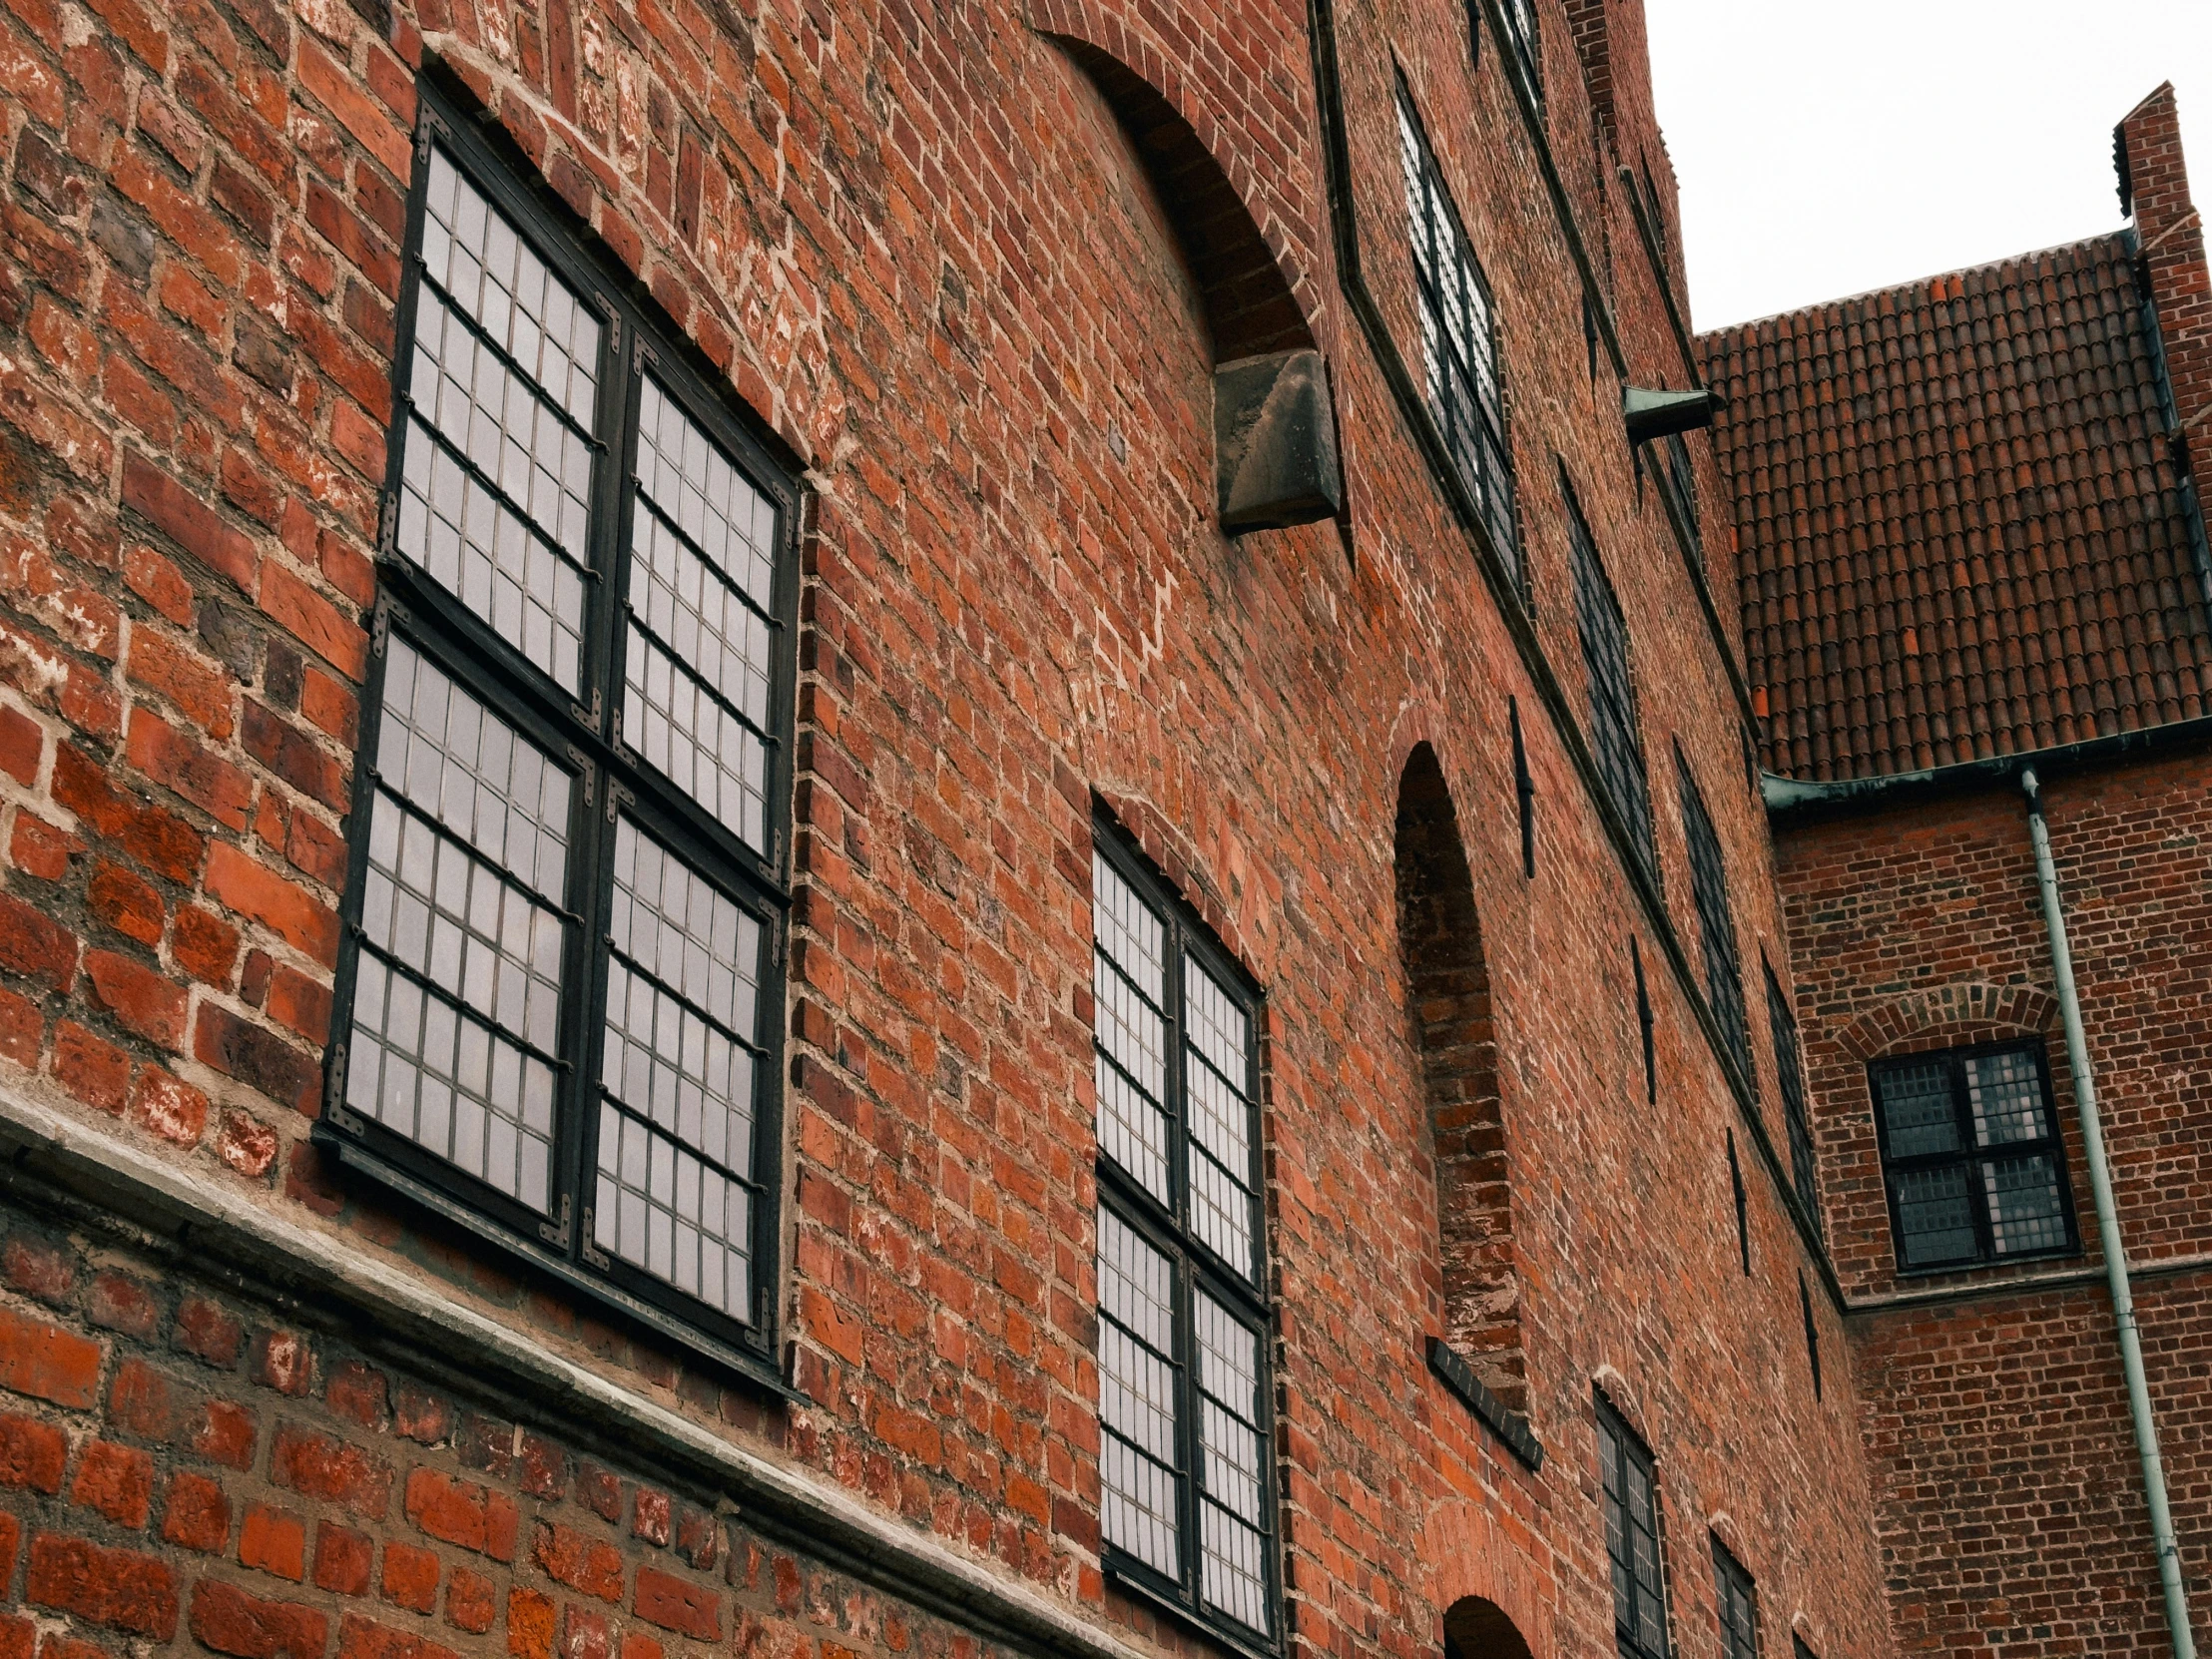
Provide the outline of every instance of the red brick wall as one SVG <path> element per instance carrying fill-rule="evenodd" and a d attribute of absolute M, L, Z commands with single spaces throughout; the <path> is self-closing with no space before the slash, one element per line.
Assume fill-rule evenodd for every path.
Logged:
<path fill-rule="evenodd" d="M 2005 789 L 1786 830 L 1779 838 L 1831 1244 L 1854 1303 L 1853 1345 L 1899 1640 L 1949 1650 L 1995 1638 L 2037 1653 L 2161 1651 L 2165 1634 L 2062 1037 L 2021 795 Z M 2204 1229 L 2201 1199 L 2212 1158 L 2201 1071 L 2212 1032 L 2203 997 L 2204 953 L 2212 934 L 2201 852 L 2212 832 L 2202 756 L 2045 779 L 2045 800 L 2124 1236 L 2132 1263 L 2170 1270 L 2137 1293 L 2184 1560 L 2200 1575 L 2212 1546 L 2212 1495 L 2200 1450 L 2212 1393 L 2201 1365 Z M 2084 1256 L 1906 1281 L 1897 1275 L 1865 1067 L 1871 1057 L 2026 1033 L 2042 1034 L 2048 1047 Z M 1933 1292 L 1958 1297 L 1937 1307 L 1883 1306 Z M 2056 1273 L 2070 1281 L 2063 1290 L 2004 1289 Z"/>
<path fill-rule="evenodd" d="M 2212 266 L 2208 268 L 2202 224 L 2190 196 L 2174 89 L 2169 82 L 2160 86 L 2118 125 L 2116 145 L 2159 323 L 2176 409 L 2200 493 L 2212 470 Z"/>
<path fill-rule="evenodd" d="M 1755 1276 L 1738 1272 L 1724 1146 L 1738 1111 L 1538 691 L 1335 284 L 1304 7 L 1088 3 L 1015 11 L 419 0 L 415 5 L 102 0 L 96 14 L 12 0 L 0 308 L 0 1078 L 442 1293 L 1163 1646 L 1197 1646 L 1102 1586 L 1097 1558 L 1088 865 L 1092 794 L 1106 799 L 1267 991 L 1268 1143 L 1290 1620 L 1301 1653 L 1426 1652 L 1462 1594 L 1506 1603 L 1539 1654 L 1602 1651 L 1611 1637 L 1589 1401 L 1599 1380 L 1660 1455 L 1682 1648 L 1711 1651 L 1710 1525 L 1758 1576 L 1770 1631 L 1797 1625 L 1824 1659 L 1887 1645 L 1850 1387 L 1814 1399 L 1796 1300 L 1805 1259 L 1773 1182 L 1751 1161 Z M 485 104 L 533 170 L 808 466 L 784 1320 L 802 1404 L 784 1405 L 587 1311 L 483 1248 L 321 1165 L 311 1150 L 365 643 L 415 72 L 434 55 Z M 1556 459 L 1563 456 L 1632 622 L 1671 926 L 1694 939 L 1668 747 L 1688 753 L 1727 845 L 1748 963 L 1783 952 L 1762 817 L 1743 780 L 1731 692 L 1652 492 L 1636 489 L 1613 367 L 1586 365 L 1579 277 L 1492 53 L 1470 70 L 1464 8 L 1391 3 L 1343 34 L 1346 109 L 1369 278 L 1403 349 L 1418 353 L 1391 93 L 1402 62 L 1498 299 L 1539 651 L 1582 706 Z M 313 1612 L 229 1620 L 264 1659 L 416 1651 L 349 1626 L 337 1592 L 312 1591 L 314 1519 L 366 1535 L 375 1622 L 442 1643 L 457 1572 L 479 1574 L 511 1640 L 510 1578 L 580 1607 L 564 1659 L 600 1659 L 589 1574 L 629 1636 L 646 1561 L 695 1586 L 713 1575 L 599 1517 L 439 1444 L 342 1417 L 329 1354 L 274 1394 L 242 1369 L 197 1383 L 241 1400 L 256 1426 L 249 1469 L 214 1468 L 239 1527 L 255 1501 L 300 1517 L 303 1583 L 228 1564 L 217 1577 Z M 1419 1064 L 1397 969 L 1392 832 L 1404 757 L 1428 741 L 1456 804 L 1490 974 L 1530 1418 L 1551 1455 L 1528 1474 L 1425 1372 L 1437 1228 Z M 1196 295 L 1136 157 L 1095 91 L 1030 22 L 1089 40 L 1152 80 L 1223 163 L 1329 354 L 1352 480 L 1353 524 L 1226 542 L 1213 525 L 1210 356 Z M 801 1566 L 747 1559 L 745 1589 L 790 1612 L 759 1644 L 781 1653 L 939 1641 Z M 518 1506 L 513 1567 L 423 1535 L 402 1496 L 419 1464 L 505 1492 Z M 1634 249 L 1618 187 L 1573 136 L 1590 130 L 1578 77 L 1552 74 L 1550 126 L 1585 239 Z M 115 1374 L 168 1339 L 111 1333 L 58 1484 L 17 1507 L 27 1541 L 66 1509 Z M 81 1520 L 109 1547 L 160 1554 L 186 1646 L 201 1570 L 185 1544 L 155 1543 L 189 1456 L 175 1450 L 145 1527 Z M 1630 378 L 1651 384 L 1682 369 L 1652 281 L 1613 282 Z M 1627 941 L 1640 931 L 1655 978 L 1663 1111 L 1644 1107 Z M 1528 718 L 1540 868 L 1521 876 L 1505 697 Z M 272 1461 L 282 1421 L 359 1448 L 350 1484 Z M 88 1641 L 118 1635 L 89 1564 L 67 1626 Z M 426 1561 L 446 1598 L 419 1616 L 381 1598 L 394 1552 L 418 1602 Z M 1620 110 L 1649 109 L 1640 56 L 1614 46 Z"/>

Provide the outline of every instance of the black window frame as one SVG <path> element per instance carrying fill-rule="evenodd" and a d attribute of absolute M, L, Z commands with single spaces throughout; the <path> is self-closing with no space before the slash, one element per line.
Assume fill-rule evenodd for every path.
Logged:
<path fill-rule="evenodd" d="M 1771 1036 L 1791 1158 L 1793 1186 L 1818 1237 L 1826 1234 L 1819 1199 L 1817 1154 L 1810 1125 L 1809 1105 L 1798 1026 L 1793 1005 L 1770 964 L 1763 963 Z"/>
<path fill-rule="evenodd" d="M 1105 861 L 1163 924 L 1163 1044 L 1187 1064 L 1183 958 L 1192 956 L 1247 1019 L 1249 1172 L 1252 1269 L 1247 1277 L 1202 1238 L 1191 1218 L 1191 1136 L 1183 1065 L 1166 1066 L 1167 1181 L 1176 1201 L 1166 1204 L 1113 1158 L 1101 1136 L 1094 1162 L 1098 1206 L 1170 1262 L 1173 1278 L 1180 1576 L 1170 1577 L 1105 1536 L 1102 1516 L 1100 1560 L 1108 1580 L 1230 1648 L 1273 1655 L 1286 1644 L 1278 1458 L 1275 1445 L 1276 1312 L 1270 1286 L 1265 1207 L 1261 1043 L 1265 1009 L 1264 991 L 1114 820 L 1101 809 L 1093 823 L 1093 857 Z M 1259 1479 L 1267 1631 L 1255 1629 L 1207 1602 L 1202 1575 L 1205 1448 L 1201 1440 L 1195 1297 L 1202 1291 L 1256 1338 Z M 1094 1030 L 1094 1062 L 1114 1065 Z M 1097 1320 L 1102 1331 L 1109 1317 L 1101 1304 Z M 1101 1412 L 1102 1455 L 1108 1429 Z"/>
<path fill-rule="evenodd" d="M 1599 1493 L 1604 1522 L 1604 1543 L 1612 1583 L 1616 1647 L 1622 1659 L 1668 1659 L 1672 1648 L 1663 1504 L 1654 1454 L 1600 1389 L 1594 1395 L 1595 1420 L 1599 1439 Z M 1640 1523 L 1629 1512 L 1625 1471 L 1632 1465 L 1640 1472 L 1649 1498 L 1649 1514 Z M 1645 1531 L 1651 1542 L 1654 1582 L 1647 1587 L 1634 1572 L 1633 1530 Z M 1644 1641 L 1640 1628 L 1646 1600 L 1656 1599 L 1657 1645 Z M 1614 1450 L 1614 1466 L 1624 1471 L 1615 1488 L 1604 1481 L 1606 1444 Z"/>
<path fill-rule="evenodd" d="M 1546 115 L 1546 98 L 1541 56 L 1541 30 L 1535 0 L 1497 0 L 1497 9 L 1503 24 L 1504 51 L 1499 55 L 1510 64 L 1511 72 L 1520 75 L 1539 116 Z M 1475 61 L 1479 66 L 1482 23 L 1480 0 L 1469 0 L 1469 23 Z"/>
<path fill-rule="evenodd" d="M 1716 1584 L 1716 1603 L 1721 1645 L 1721 1659 L 1760 1659 L 1760 1637 L 1756 1581 L 1716 1533 L 1711 1538 Z"/>
<path fill-rule="evenodd" d="M 312 1133 L 344 1165 L 409 1198 L 588 1298 L 776 1391 L 789 1391 L 778 1366 L 782 1238 L 784 1018 L 797 683 L 798 546 L 803 499 L 796 468 L 764 437 L 678 331 L 630 296 L 631 280 L 538 191 L 530 165 L 425 76 L 420 81 L 392 367 L 394 399 L 380 521 L 369 669 L 363 689 L 323 1111 Z M 346 1082 L 370 859 L 370 823 L 392 641 L 401 641 L 533 744 L 571 779 L 550 1196 L 541 1213 L 346 1103 Z M 565 687 L 397 545 L 417 319 L 424 283 L 424 233 L 434 151 L 441 153 L 602 327 L 594 414 L 579 685 Z M 626 817 L 762 929 L 753 1032 L 726 1031 L 752 1058 L 750 1175 L 727 1158 L 728 1178 L 749 1191 L 746 1314 L 731 1314 L 598 1247 L 593 1227 L 617 830 Z M 621 732 L 633 522 L 639 512 L 635 452 L 648 371 L 664 395 L 775 510 L 768 606 L 746 601 L 768 630 L 769 653 L 762 812 L 765 847 L 755 847 L 627 746 Z"/>
<path fill-rule="evenodd" d="M 1706 992 L 1709 1006 L 1748 1088 L 1757 1096 L 1757 1082 L 1743 982 L 1742 959 L 1727 875 L 1725 851 L 1716 825 L 1679 743 L 1675 747 L 1680 804 L 1693 906 L 1697 916 L 1706 972 Z"/>
<path fill-rule="evenodd" d="M 1648 766 L 1642 739 L 1632 650 L 1623 610 L 1563 466 L 1559 480 L 1567 512 L 1571 573 L 1577 624 L 1589 693 L 1589 745 L 1608 798 L 1624 825 L 1649 876 L 1658 879 Z"/>
<path fill-rule="evenodd" d="M 2039 1036 L 1917 1051 L 1868 1062 L 1868 1080 L 1889 1213 L 1896 1269 L 1901 1277 L 1940 1274 L 2080 1255 L 2082 1246 L 2046 1046 Z M 1975 1254 L 1933 1261 L 1910 1262 L 1900 1199 L 1900 1177 L 1911 1172 L 1964 1165 L 1970 1172 L 1987 1163 L 2046 1155 L 2051 1161 L 2066 1241 L 2040 1250 L 1999 1253 L 1995 1251 L 1984 1180 L 1968 1179 L 1966 1186 L 1976 1244 Z M 2047 1133 L 2033 1140 L 2008 1143 L 1997 1154 L 1976 1146 L 1964 1076 L 1966 1060 L 2016 1051 L 2029 1055 L 2034 1063 Z M 1882 1079 L 1890 1073 L 1939 1062 L 1946 1067 L 1958 1144 L 1955 1151 L 1901 1157 L 1893 1153 L 1890 1127 L 1883 1104 Z"/>
<path fill-rule="evenodd" d="M 1518 530 L 1517 488 L 1510 441 L 1510 405 L 1495 301 L 1410 91 L 1401 76 L 1395 89 L 1416 316 L 1422 337 L 1423 401 L 1435 437 L 1514 584 L 1525 599 L 1527 576 Z M 1445 320 L 1445 276 L 1458 290 L 1457 304 L 1463 315 L 1478 307 L 1495 405 L 1494 413 L 1481 396 L 1481 365 L 1462 358 Z M 1456 267 L 1447 274 L 1442 269 L 1444 254 L 1456 253 Z M 1419 202 L 1412 199 L 1415 170 L 1420 178 Z M 1442 246 L 1438 227 L 1452 242 L 1449 251 Z"/>

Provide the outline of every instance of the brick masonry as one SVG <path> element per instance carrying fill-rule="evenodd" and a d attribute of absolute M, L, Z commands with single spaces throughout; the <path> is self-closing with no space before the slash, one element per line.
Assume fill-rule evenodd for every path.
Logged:
<path fill-rule="evenodd" d="M 0 329 L 0 1088 L 29 1093 L 490 1316 L 1162 1651 L 1208 1647 L 1102 1581 L 1098 1551 L 1088 865 L 1093 801 L 1107 805 L 1266 990 L 1266 1124 L 1288 1639 L 1305 1655 L 1434 1651 L 1448 1609 L 1491 1603 L 1540 1655 L 1607 1651 L 1611 1638 L 1591 1399 L 1600 1384 L 1659 1454 L 1678 1647 L 1716 1651 L 1709 1530 L 1757 1575 L 1770 1639 L 1797 1631 L 1823 1659 L 1884 1651 L 1887 1626 L 1850 1380 L 1814 1394 L 1797 1286 L 1821 1281 L 1742 1115 L 1780 1110 L 1763 1040 L 1756 1107 L 1736 1098 L 1659 935 L 1695 936 L 1672 767 L 1652 765 L 1663 897 L 1638 904 L 1543 688 L 1583 708 L 1560 479 L 1571 480 L 1632 623 L 1646 753 L 1685 752 L 1725 841 L 1748 974 L 1789 957 L 1733 683 L 1667 522 L 1622 438 L 1617 368 L 1585 339 L 1579 235 L 1636 384 L 1690 380 L 1617 171 L 1630 163 L 1675 223 L 1633 0 L 1544 17 L 1545 115 L 1573 224 L 1560 223 L 1493 40 L 1472 58 L 1464 7 L 1393 0 L 1341 32 L 1342 92 L 1366 276 L 1400 350 L 1419 353 L 1392 101 L 1402 69 L 1496 297 L 1533 621 L 1502 612 L 1342 296 L 1304 8 L 1079 0 L 997 8 L 693 0 L 9 0 Z M 313 1149 L 367 639 L 417 81 L 452 86 L 807 471 L 782 1330 L 800 1402 L 787 1404 L 594 1310 L 322 1160 Z M 439 1659 L 444 1651 L 604 1659 L 722 1646 L 781 1656 L 977 1651 L 980 1644 L 761 1542 L 649 1469 L 590 1464 L 576 1425 L 531 1422 L 295 1330 L 276 1308 L 108 1237 L 23 1216 L 7 1236 L 4 1350 L 15 1644 L 77 1659 L 121 1645 L 262 1659 Z M 1396 935 L 1395 826 L 1406 759 L 1425 743 L 1454 805 L 1490 994 L 1522 1387 L 1545 1465 L 1528 1472 L 1427 1372 L 1424 1341 L 1445 1328 L 1427 1101 Z M 1068 36 L 1143 78 L 1212 153 L 1330 361 L 1352 500 L 1347 523 L 1226 541 L 1214 525 L 1207 317 L 1143 163 L 1097 88 L 1047 36 Z M 1521 874 L 1506 698 L 1522 710 L 1537 801 L 1537 875 Z M 1630 938 L 1652 970 L 1662 1110 L 1645 1107 Z M 1754 1273 L 1739 1271 L 1725 1148 L 1747 1147 Z M 1727 558 L 1710 451 L 1693 441 L 1709 562 Z M 1842 1351 L 1840 1312 L 1817 1296 L 1820 1341 Z M 1603 63 L 1600 129 L 1581 65 Z"/>

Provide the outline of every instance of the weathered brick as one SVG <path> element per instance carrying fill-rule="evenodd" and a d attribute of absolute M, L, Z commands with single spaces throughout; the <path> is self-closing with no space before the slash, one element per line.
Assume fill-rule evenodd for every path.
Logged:
<path fill-rule="evenodd" d="M 71 1502 L 93 1509 L 119 1525 L 135 1529 L 145 1527 L 151 1508 L 154 1463 L 146 1451 L 97 1439 L 87 1444 L 80 1454 L 78 1472 L 71 1491 Z"/>
<path fill-rule="evenodd" d="M 216 1579 L 202 1579 L 193 1588 L 190 1623 L 194 1637 L 214 1651 L 244 1659 L 321 1659 L 329 1638 L 326 1614 L 299 1604 L 262 1599 Z"/>
<path fill-rule="evenodd" d="M 350 1514 L 367 1520 L 380 1520 L 386 1513 L 394 1476 L 389 1464 L 358 1446 L 315 1434 L 288 1423 L 280 1424 L 271 1453 L 271 1476 L 278 1484 L 340 1506 Z"/>
<path fill-rule="evenodd" d="M 70 1614 L 89 1623 L 166 1641 L 174 1636 L 178 1620 L 178 1588 L 172 1567 L 158 1558 L 129 1550 L 104 1548 L 83 1539 L 42 1531 L 32 1537 L 24 1596 L 33 1604 Z"/>
<path fill-rule="evenodd" d="M 0 1386 L 71 1408 L 86 1408 L 96 1400 L 102 1364 L 101 1345 L 47 1323 L 0 1307 Z"/>
<path fill-rule="evenodd" d="M 110 1011 L 124 1027 L 166 1048 L 183 1051 L 190 993 L 155 970 L 113 951 L 93 950 L 86 953 L 85 964 L 94 1002 Z"/>
<path fill-rule="evenodd" d="M 298 1515 L 258 1503 L 248 1508 L 242 1524 L 238 1553 L 239 1564 L 296 1582 L 305 1579 L 305 1525 Z"/>
<path fill-rule="evenodd" d="M 226 524 L 211 508 L 133 449 L 125 454 L 122 503 L 141 514 L 151 524 L 168 535 L 185 551 L 250 594 L 255 591 L 260 556 L 249 537 Z"/>
<path fill-rule="evenodd" d="M 605 1601 L 619 1603 L 623 1595 L 624 1565 L 622 1554 L 606 1541 L 569 1527 L 549 1522 L 539 1522 L 534 1533 L 531 1561 L 558 1582 Z"/>
<path fill-rule="evenodd" d="M 394 1541 L 384 1545 L 380 1592 L 382 1599 L 417 1613 L 429 1613 L 434 1609 L 441 1565 L 433 1551 Z"/>
<path fill-rule="evenodd" d="M 713 1589 L 693 1583 L 649 1565 L 641 1565 L 637 1570 L 633 1611 L 648 1622 L 704 1642 L 719 1643 L 723 1634 L 720 1596 Z"/>
<path fill-rule="evenodd" d="M 318 1092 L 320 1079 L 315 1063 L 266 1027 L 251 1025 L 213 1003 L 203 1001 L 197 1013 L 193 1052 L 198 1059 L 257 1089 L 278 1103 L 303 1111 L 311 1110 Z"/>
<path fill-rule="evenodd" d="M 328 904 L 226 842 L 218 842 L 210 848 L 207 879 L 207 892 L 236 912 L 261 922 L 292 946 L 334 968 L 339 931 L 336 914 Z"/>
<path fill-rule="evenodd" d="M 203 1553 L 221 1553 L 228 1542 L 230 1526 L 230 1502 L 220 1483 L 205 1476 L 182 1471 L 171 1478 L 162 1532 L 164 1540 Z"/>

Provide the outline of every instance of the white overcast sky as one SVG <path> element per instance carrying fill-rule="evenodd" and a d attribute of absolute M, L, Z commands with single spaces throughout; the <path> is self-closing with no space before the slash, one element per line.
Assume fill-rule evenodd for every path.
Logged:
<path fill-rule="evenodd" d="M 2112 126 L 2162 80 L 2175 83 L 2195 200 L 2212 207 L 2212 0 L 1645 0 L 1658 113 L 1679 180 L 1694 325 L 1703 330 L 2075 240 L 2121 225 L 2111 155 Z"/>

